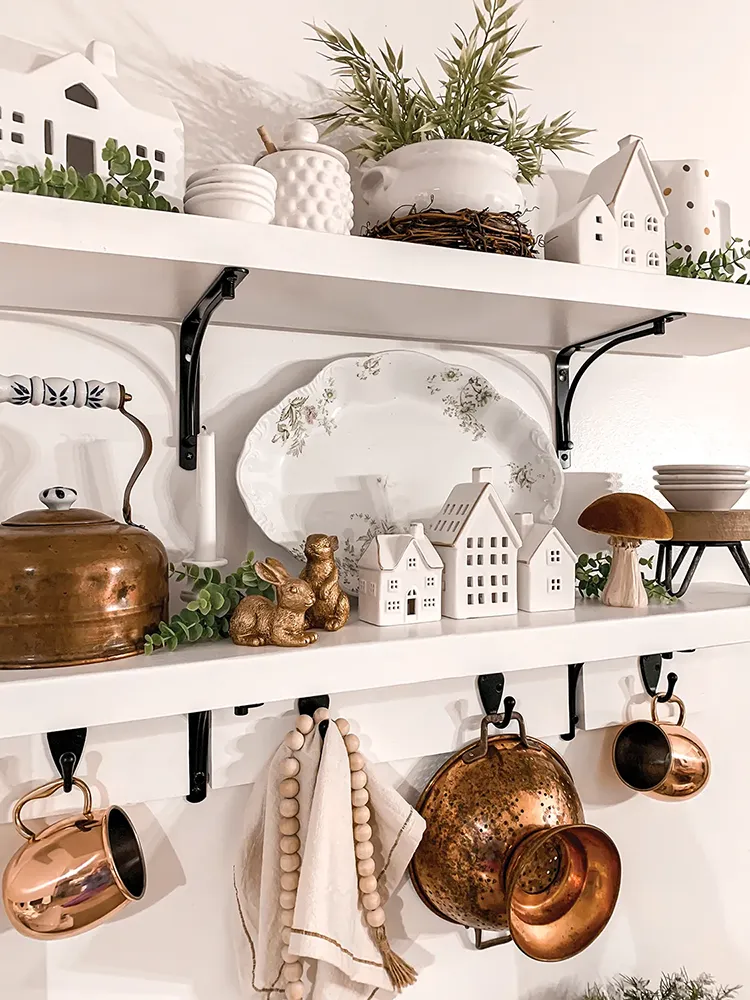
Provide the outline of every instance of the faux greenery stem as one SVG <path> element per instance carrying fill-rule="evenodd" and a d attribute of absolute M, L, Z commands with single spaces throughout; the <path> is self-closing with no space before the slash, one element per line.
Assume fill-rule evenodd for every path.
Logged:
<path fill-rule="evenodd" d="M 742 987 L 738 986 L 729 987 L 718 985 L 712 976 L 702 973 L 692 980 L 684 970 L 673 974 L 663 973 L 656 988 L 651 988 L 650 981 L 639 978 L 626 976 L 617 977 L 606 985 L 589 987 L 581 1000 L 731 1000 Z"/>
<path fill-rule="evenodd" d="M 583 554 L 578 557 L 575 572 L 578 590 L 582 597 L 587 598 L 600 599 L 610 573 L 612 557 L 609 553 L 599 552 L 595 554 Z M 648 579 L 642 571 L 641 575 L 648 598 L 664 603 L 673 603 L 676 599 L 665 587 L 654 579 Z M 653 557 L 645 558 L 639 560 L 640 566 L 653 570 Z"/>
<path fill-rule="evenodd" d="M 743 262 L 750 257 L 750 246 L 742 247 L 743 240 L 733 237 L 726 243 L 724 248 L 710 251 L 702 251 L 695 260 L 690 252 L 685 256 L 672 256 L 667 265 L 668 275 L 744 284 L 748 279 L 748 273 Z M 668 251 L 683 250 L 683 245 L 676 242 L 667 247 Z M 742 273 L 735 279 L 735 274 L 738 269 Z"/>
<path fill-rule="evenodd" d="M 339 106 L 312 119 L 326 125 L 325 136 L 345 125 L 366 133 L 354 148 L 365 158 L 379 158 L 407 144 L 434 139 L 468 139 L 503 147 L 517 159 L 521 178 L 530 183 L 543 172 L 543 154 L 548 151 L 557 156 L 562 150 L 581 150 L 581 138 L 591 130 L 572 126 L 572 111 L 532 124 L 528 118 L 529 108 L 518 108 L 512 94 L 519 88 L 514 70 L 518 59 L 538 46 L 516 47 L 521 28 L 510 20 L 520 4 L 509 4 L 508 0 L 482 0 L 482 5 L 475 4 L 476 23 L 469 33 L 457 24 L 451 45 L 436 54 L 443 76 L 434 92 L 419 70 L 414 78 L 405 73 L 403 48 L 396 52 L 387 38 L 376 56 L 352 33 L 348 36 L 329 24 L 324 28 L 313 24 L 314 40 L 321 43 L 339 81 L 335 91 Z"/>

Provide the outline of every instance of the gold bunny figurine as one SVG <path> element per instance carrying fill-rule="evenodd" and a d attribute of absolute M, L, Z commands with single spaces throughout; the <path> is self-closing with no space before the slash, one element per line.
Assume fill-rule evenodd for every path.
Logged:
<path fill-rule="evenodd" d="M 269 558 L 264 562 L 256 562 L 254 567 L 257 576 L 275 586 L 277 604 L 273 603 L 264 596 L 256 595 L 243 598 L 233 612 L 230 622 L 230 637 L 235 644 L 246 646 L 260 646 L 268 644 L 289 647 L 305 646 L 318 640 L 317 633 L 305 630 L 305 613 L 315 603 L 315 593 L 308 583 L 300 579 L 291 577 L 282 564 L 274 558 Z"/>
<path fill-rule="evenodd" d="M 307 610 L 305 618 L 308 626 L 333 631 L 340 629 L 346 624 L 350 611 L 349 599 L 340 587 L 338 568 L 333 554 L 338 548 L 338 538 L 334 535 L 312 534 L 307 537 L 305 544 L 306 565 L 299 577 L 313 588 L 316 602 Z"/>

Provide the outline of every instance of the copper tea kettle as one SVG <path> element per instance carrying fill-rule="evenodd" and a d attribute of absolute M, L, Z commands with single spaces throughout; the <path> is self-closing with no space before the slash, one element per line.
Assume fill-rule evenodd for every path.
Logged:
<path fill-rule="evenodd" d="M 143 423 L 124 409 L 130 397 L 120 383 L 17 376 L 0 376 L 0 403 L 117 409 L 139 429 L 143 443 L 142 454 L 123 494 L 123 524 L 98 511 L 74 507 L 77 491 L 64 487 L 49 487 L 39 495 L 47 509 L 30 510 L 12 517 L 0 524 L 0 550 L 3 556 L 0 577 L 0 668 L 64 666 L 115 659 L 136 654 L 143 649 L 144 636 L 168 616 L 168 559 L 163 544 L 143 527 L 133 524 L 130 501 L 131 490 L 153 452 L 151 436 Z"/>
<path fill-rule="evenodd" d="M 505 716 L 489 715 L 482 720 L 480 739 L 459 750 L 437 771 L 422 794 L 416 806 L 428 825 L 410 868 L 413 884 L 422 901 L 442 918 L 474 929 L 477 947 L 513 940 L 526 955 L 544 962 L 570 958 L 590 944 L 607 925 L 619 893 L 621 866 L 618 851 L 606 833 L 585 823 L 582 806 L 565 761 L 549 746 L 526 735 L 523 717 L 515 711 L 511 717 L 519 725 L 519 735 L 488 736 L 489 724 L 505 725 Z M 482 931 L 504 931 L 504 936 L 492 942 L 482 942 Z"/>

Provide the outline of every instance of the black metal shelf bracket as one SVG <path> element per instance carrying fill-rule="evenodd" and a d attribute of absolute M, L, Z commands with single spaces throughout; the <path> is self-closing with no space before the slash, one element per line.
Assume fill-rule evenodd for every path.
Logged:
<path fill-rule="evenodd" d="M 200 427 L 200 352 L 207 327 L 213 313 L 222 302 L 234 298 L 236 288 L 249 273 L 247 269 L 238 267 L 225 267 L 219 276 L 204 293 L 182 322 L 180 331 L 179 388 L 179 465 L 186 470 L 195 470 L 197 463 L 197 438 Z"/>
<path fill-rule="evenodd" d="M 563 468 L 569 468 L 573 444 L 570 425 L 571 407 L 577 389 L 584 374 L 602 355 L 626 343 L 647 337 L 664 335 L 666 324 L 685 317 L 686 313 L 674 312 L 647 321 L 584 340 L 563 349 L 556 354 L 554 364 L 554 399 L 557 454 Z M 583 363 L 572 380 L 570 370 L 571 361 L 575 353 L 595 347 L 593 352 Z"/>
<path fill-rule="evenodd" d="M 185 797 L 189 803 L 198 803 L 205 800 L 207 793 L 209 765 L 209 755 L 211 732 L 211 711 L 205 711 L 188 713 L 188 734 L 189 794 Z"/>
<path fill-rule="evenodd" d="M 249 709 L 253 708 L 262 707 L 264 703 L 255 703 L 251 704 L 247 704 L 234 707 L 234 715 L 240 717 L 249 715 Z"/>
<path fill-rule="evenodd" d="M 330 697 L 327 695 L 320 695 L 299 698 L 297 702 L 297 709 L 299 714 L 313 717 L 317 709 L 322 708 L 330 709 Z M 324 720 L 319 725 L 319 731 L 322 739 L 326 735 L 329 725 L 329 720 Z"/>
<path fill-rule="evenodd" d="M 54 764 L 63 780 L 63 788 L 64 792 L 70 792 L 73 786 L 72 782 L 75 771 L 82 757 L 87 735 L 87 728 L 80 728 L 48 733 L 47 738 L 48 747 Z"/>
<path fill-rule="evenodd" d="M 567 742 L 571 741 L 575 738 L 578 724 L 580 720 L 577 711 L 577 701 L 579 682 L 582 675 L 584 663 L 568 664 L 568 712 L 569 726 L 568 731 L 560 736 L 560 739 Z"/>

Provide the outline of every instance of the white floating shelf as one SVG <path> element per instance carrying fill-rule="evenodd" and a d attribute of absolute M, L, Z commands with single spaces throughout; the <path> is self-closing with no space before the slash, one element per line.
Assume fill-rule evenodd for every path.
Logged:
<path fill-rule="evenodd" d="M 711 355 L 750 346 L 750 289 L 737 285 L 358 238 L 345 238 L 276 227 L 65 201 L 3 192 L 0 196 L 0 301 L 2 308 L 140 320 L 179 322 L 225 265 L 249 268 L 235 301 L 222 305 L 214 321 L 241 327 L 322 332 L 553 350 L 670 312 L 687 312 L 687 318 L 671 324 L 665 337 L 648 337 L 620 350 L 659 355 Z"/>
<path fill-rule="evenodd" d="M 322 693 L 351 692 L 503 671 L 531 670 L 555 665 L 750 642 L 750 589 L 742 586 L 695 584 L 684 599 L 672 606 L 654 605 L 642 610 L 611 609 L 594 602 L 578 604 L 576 611 L 461 621 L 447 619 L 423 625 L 381 628 L 353 621 L 338 633 L 322 634 L 318 643 L 305 649 L 266 648 L 244 649 L 227 642 L 199 644 L 179 650 L 84 667 L 0 671 L 0 737 L 15 737 L 80 726 L 104 725 L 261 702 L 267 703 Z"/>

